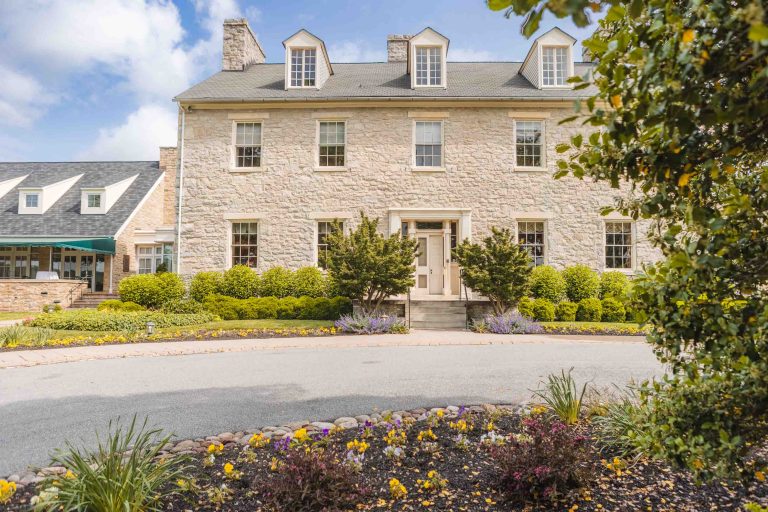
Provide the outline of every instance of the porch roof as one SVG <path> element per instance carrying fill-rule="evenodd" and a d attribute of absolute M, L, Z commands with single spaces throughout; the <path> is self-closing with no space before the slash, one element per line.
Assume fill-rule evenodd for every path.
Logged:
<path fill-rule="evenodd" d="M 115 255 L 115 241 L 112 237 L 94 238 L 73 238 L 51 237 L 16 237 L 10 238 L 0 237 L 0 247 L 52 247 L 73 249 L 96 253 Z"/>

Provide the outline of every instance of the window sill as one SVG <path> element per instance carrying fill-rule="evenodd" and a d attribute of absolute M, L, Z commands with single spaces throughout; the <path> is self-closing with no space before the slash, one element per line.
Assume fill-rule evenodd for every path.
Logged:
<path fill-rule="evenodd" d="M 447 171 L 446 167 L 437 167 L 415 166 L 411 166 L 411 171 L 419 173 L 444 173 Z"/>
<path fill-rule="evenodd" d="M 346 172 L 350 171 L 350 168 L 345 166 L 344 167 L 320 166 L 315 166 L 314 168 L 314 172 Z"/>
<path fill-rule="evenodd" d="M 513 167 L 514 172 L 548 172 L 551 170 L 547 167 L 530 167 L 520 166 L 517 166 Z"/>
<path fill-rule="evenodd" d="M 233 167 L 229 168 L 228 172 L 232 174 L 242 174 L 255 173 L 264 171 L 264 167 L 260 166 L 259 167 L 239 168 Z"/>
<path fill-rule="evenodd" d="M 611 268 L 605 267 L 603 271 L 606 272 L 620 272 L 629 276 L 633 276 L 637 273 L 636 269 L 618 268 Z"/>

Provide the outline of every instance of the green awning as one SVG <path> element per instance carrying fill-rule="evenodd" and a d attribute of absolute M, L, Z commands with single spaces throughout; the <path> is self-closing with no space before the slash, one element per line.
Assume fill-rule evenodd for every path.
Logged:
<path fill-rule="evenodd" d="M 0 247 L 53 247 L 73 249 L 88 252 L 115 255 L 115 240 L 109 237 L 97 238 L 39 237 L 26 237 L 4 238 L 0 237 Z"/>

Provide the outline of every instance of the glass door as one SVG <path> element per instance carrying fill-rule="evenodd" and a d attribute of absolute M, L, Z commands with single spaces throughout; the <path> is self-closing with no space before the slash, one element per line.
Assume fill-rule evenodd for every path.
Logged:
<path fill-rule="evenodd" d="M 61 279 L 66 279 L 73 280 L 77 278 L 77 256 L 70 254 L 64 254 L 62 264 Z"/>
<path fill-rule="evenodd" d="M 96 254 L 96 262 L 94 278 L 94 282 L 93 291 L 99 292 L 103 291 L 104 284 L 105 254 Z"/>
<path fill-rule="evenodd" d="M 87 282 L 87 288 L 92 291 L 93 289 L 94 261 L 94 255 L 83 255 L 79 257 L 79 275 L 80 279 Z"/>

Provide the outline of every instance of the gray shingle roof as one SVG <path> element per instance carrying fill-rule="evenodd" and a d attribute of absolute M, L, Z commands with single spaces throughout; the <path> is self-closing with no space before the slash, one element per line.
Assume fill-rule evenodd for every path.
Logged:
<path fill-rule="evenodd" d="M 0 237 L 45 236 L 114 236 L 119 229 L 162 174 L 156 161 L 134 162 L 100 162 L 0 163 L 0 182 L 17 177 L 28 175 L 26 179 L 0 198 Z M 84 174 L 48 211 L 40 215 L 30 214 L 18 215 L 19 188 L 42 187 L 80 174 Z M 138 174 L 137 178 L 106 214 L 94 214 L 84 215 L 80 214 L 81 188 L 102 188 Z"/>
<path fill-rule="evenodd" d="M 257 101 L 280 100 L 320 100 L 358 98 L 452 98 L 545 99 L 576 98 L 590 96 L 596 91 L 591 87 L 583 90 L 561 89 L 538 89 L 519 73 L 521 62 L 472 62 L 468 63 L 448 62 L 448 88 L 427 88 L 411 89 L 405 63 L 376 63 L 334 64 L 334 75 L 330 76 L 321 89 L 284 89 L 284 64 L 256 64 L 243 71 L 221 71 L 175 97 L 179 101 Z M 575 63 L 575 73 L 580 76 L 585 74 L 594 66 L 589 63 Z"/>

